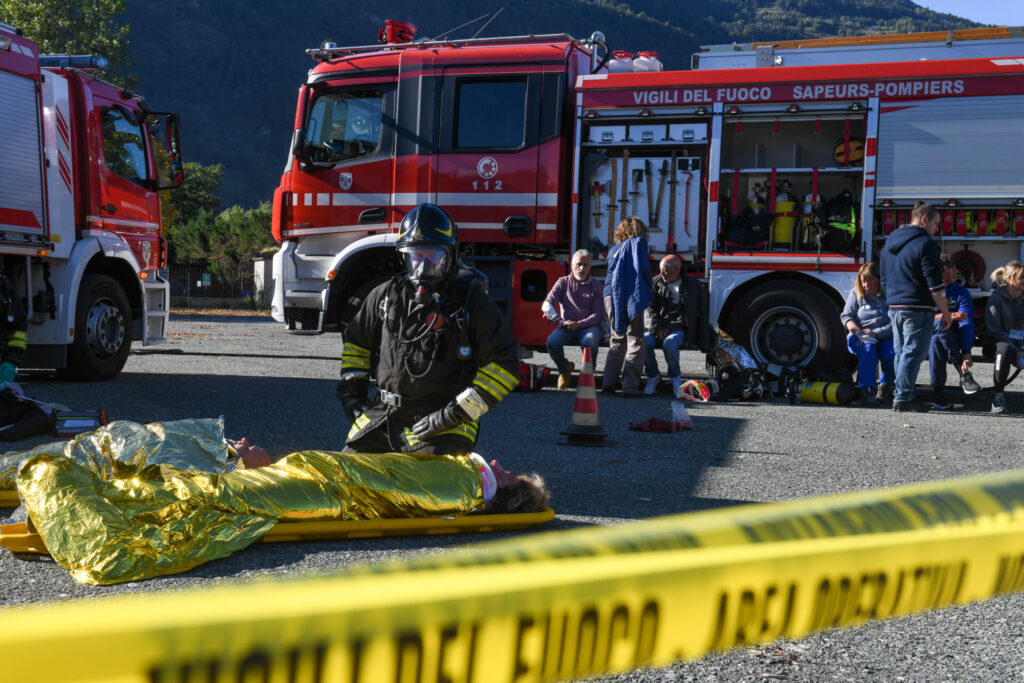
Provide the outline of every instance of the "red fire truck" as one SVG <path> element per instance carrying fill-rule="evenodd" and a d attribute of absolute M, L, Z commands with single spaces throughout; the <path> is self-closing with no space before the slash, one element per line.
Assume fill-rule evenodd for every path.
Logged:
<path fill-rule="evenodd" d="M 37 44 L 20 36 L 15 28 L 0 22 L 0 259 L 28 313 L 28 345 L 25 366 L 64 369 L 70 376 L 88 380 L 107 379 L 117 374 L 125 364 L 133 339 L 148 344 L 164 341 L 169 307 L 169 284 L 157 272 L 166 265 L 166 247 L 161 232 L 159 190 L 182 183 L 177 115 L 147 111 L 136 95 L 87 73 L 107 66 L 105 59 L 93 56 L 39 55 Z"/>
<path fill-rule="evenodd" d="M 414 28 L 389 22 L 384 46 L 338 47 L 330 43 L 308 52 L 319 62 L 300 89 L 290 156 L 274 201 L 274 235 L 283 244 L 274 261 L 274 316 L 294 329 L 340 330 L 369 287 L 396 270 L 393 232 L 407 210 L 423 200 L 439 203 L 455 216 L 467 260 L 489 276 L 491 295 L 506 308 L 514 333 L 523 345 L 542 345 L 548 332 L 539 305 L 577 247 L 603 253 L 620 218 L 636 214 L 649 224 L 652 258 L 678 252 L 705 287 L 704 322 L 718 324 L 767 364 L 825 366 L 846 363 L 845 335 L 838 316 L 859 267 L 873 256 L 919 198 L 943 207 L 942 249 L 955 254 L 975 297 L 987 297 L 991 270 L 1020 255 L 1024 235 L 1024 38 L 1006 29 L 702 48 L 692 70 L 612 73 L 601 34 L 583 40 L 557 35 L 447 41 L 413 40 Z M 624 55 L 616 53 L 612 67 L 623 68 Z"/>

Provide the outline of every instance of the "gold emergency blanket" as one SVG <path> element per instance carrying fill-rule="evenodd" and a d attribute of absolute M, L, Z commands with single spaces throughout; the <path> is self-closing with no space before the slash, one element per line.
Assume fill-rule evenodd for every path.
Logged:
<path fill-rule="evenodd" d="M 481 475 L 469 458 L 410 454 L 358 454 L 300 451 L 266 467 L 223 474 L 190 472 L 168 465 L 144 465 L 131 474 L 123 471 L 112 477 L 94 471 L 63 455 L 37 454 L 25 461 L 16 482 L 29 514 L 51 555 L 80 583 L 109 584 L 181 572 L 248 546 L 280 521 L 345 520 L 461 515 L 482 507 Z"/>
<path fill-rule="evenodd" d="M 77 435 L 74 439 L 43 444 L 28 450 L 4 453 L 0 458 L 0 490 L 15 490 L 18 469 L 24 461 L 37 454 L 61 454 L 108 478 L 118 476 L 123 472 L 133 472 L 145 464 L 167 464 L 185 470 L 225 472 L 230 452 L 224 438 L 222 420 L 210 418 L 150 423 L 145 425 L 128 421 L 114 421 L 94 431 Z"/>

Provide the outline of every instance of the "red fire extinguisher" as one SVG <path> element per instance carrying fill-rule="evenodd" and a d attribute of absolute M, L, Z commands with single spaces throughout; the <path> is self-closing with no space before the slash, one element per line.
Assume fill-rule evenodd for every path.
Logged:
<path fill-rule="evenodd" d="M 941 230 L 943 235 L 952 235 L 955 221 L 955 212 L 951 211 L 942 211 L 942 226 Z"/>
<path fill-rule="evenodd" d="M 961 236 L 966 235 L 967 231 L 967 211 L 956 211 L 955 222 L 956 233 Z"/>
<path fill-rule="evenodd" d="M 987 211 L 980 211 L 976 212 L 976 218 L 977 232 L 978 236 L 983 236 L 987 234 L 988 230 L 988 217 L 989 215 Z"/>
<path fill-rule="evenodd" d="M 1008 217 L 1008 212 L 1004 210 L 998 210 L 995 215 L 995 234 L 1002 237 L 1006 232 Z"/>
<path fill-rule="evenodd" d="M 883 214 L 883 230 L 885 235 L 891 234 L 895 228 L 895 219 L 896 221 L 895 211 L 885 211 Z"/>

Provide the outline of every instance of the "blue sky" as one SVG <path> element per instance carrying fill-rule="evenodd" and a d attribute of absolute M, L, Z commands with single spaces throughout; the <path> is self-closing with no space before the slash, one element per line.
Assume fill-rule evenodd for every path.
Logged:
<path fill-rule="evenodd" d="M 1024 1 L 1020 0 L 915 0 L 916 4 L 936 11 L 948 13 L 982 23 L 1006 26 L 1024 26 Z"/>

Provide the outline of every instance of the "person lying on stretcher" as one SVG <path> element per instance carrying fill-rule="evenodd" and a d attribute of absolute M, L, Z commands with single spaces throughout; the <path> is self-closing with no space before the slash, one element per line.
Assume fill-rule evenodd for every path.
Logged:
<path fill-rule="evenodd" d="M 496 460 L 489 463 L 476 454 L 451 456 L 416 453 L 360 453 L 301 450 L 274 461 L 265 451 L 244 439 L 237 441 L 188 437 L 194 432 L 209 436 L 215 431 L 163 423 L 132 441 L 111 439 L 125 430 L 114 423 L 93 435 L 105 448 L 153 454 L 160 449 L 150 442 L 162 442 L 166 451 L 201 442 L 208 449 L 233 450 L 243 464 L 230 471 L 214 472 L 146 462 L 146 458 L 77 461 L 61 453 L 36 453 L 23 460 L 16 482 L 28 515 L 51 556 L 80 583 L 110 584 L 181 572 L 246 547 L 279 523 L 350 521 L 459 516 L 480 513 L 527 513 L 543 511 L 550 496 L 538 475 L 517 476 L 506 472 Z"/>
<path fill-rule="evenodd" d="M 493 513 L 531 513 L 543 510 L 550 498 L 550 495 L 542 478 L 537 474 L 516 475 L 506 471 L 496 459 L 487 462 L 479 454 L 471 453 L 469 457 L 480 470 L 485 508 L 482 512 Z M 254 469 L 271 465 L 276 461 L 262 448 L 252 444 L 244 437 L 240 440 L 225 439 L 229 446 L 234 450 L 246 469 Z M 339 458 L 345 454 L 337 454 Z"/>

